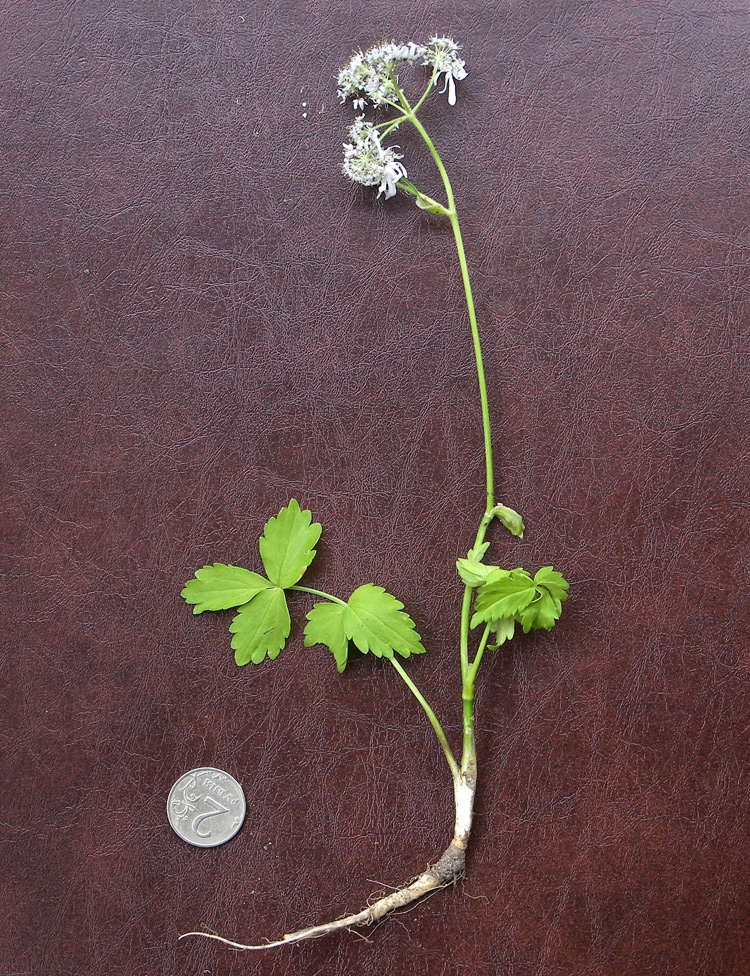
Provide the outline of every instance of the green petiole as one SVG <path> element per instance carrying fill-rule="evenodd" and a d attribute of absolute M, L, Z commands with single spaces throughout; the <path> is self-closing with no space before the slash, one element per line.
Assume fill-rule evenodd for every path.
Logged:
<path fill-rule="evenodd" d="M 389 658 L 390 662 L 402 678 L 424 710 L 438 738 L 445 754 L 451 773 L 454 778 L 459 774 L 459 769 L 443 729 L 431 708 L 409 675 L 394 656 Z"/>
<path fill-rule="evenodd" d="M 294 585 L 289 587 L 290 590 L 311 594 L 322 598 L 330 602 L 338 604 L 342 606 L 347 606 L 346 602 L 335 596 L 324 591 L 300 585 Z"/>

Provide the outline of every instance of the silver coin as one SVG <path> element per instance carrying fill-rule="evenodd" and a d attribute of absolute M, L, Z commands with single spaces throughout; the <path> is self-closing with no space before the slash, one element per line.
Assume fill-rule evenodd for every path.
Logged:
<path fill-rule="evenodd" d="M 193 769 L 179 778 L 170 791 L 167 806 L 167 812 L 170 825 L 183 840 L 197 847 L 213 847 L 223 844 L 235 836 L 244 821 L 246 810 L 246 801 L 240 784 L 228 773 L 212 767 Z"/>

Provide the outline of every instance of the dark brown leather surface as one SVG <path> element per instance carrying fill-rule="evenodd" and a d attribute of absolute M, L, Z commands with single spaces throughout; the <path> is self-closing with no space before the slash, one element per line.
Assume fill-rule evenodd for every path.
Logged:
<path fill-rule="evenodd" d="M 2 446 L 0 503 L 3 609 L 0 972 L 3 976 L 319 976 L 743 976 L 748 968 L 748 551 L 746 546 L 750 183 L 750 12 L 740 2 L 418 3 L 188 2 L 9 2 L 0 27 Z M 449 230 L 402 198 L 378 204 L 343 181 L 338 153 L 352 110 L 337 104 L 333 76 L 354 49 L 390 37 L 422 40 L 438 30 L 462 42 L 469 71 L 454 110 L 437 100 L 424 116 L 455 182 L 485 341 L 500 497 L 524 513 L 528 533 L 521 543 L 494 529 L 497 559 L 534 568 L 553 561 L 574 584 L 563 618 L 553 633 L 527 636 L 486 665 L 478 698 L 480 785 L 465 882 L 373 931 L 252 956 L 176 936 L 198 925 L 253 941 L 359 908 L 372 892 L 412 877 L 440 853 L 452 833 L 451 792 L 440 750 L 423 716 L 393 672 L 364 659 L 339 678 L 329 654 L 301 646 L 306 597 L 293 601 L 294 637 L 277 662 L 237 670 L 229 650 L 228 615 L 194 618 L 178 593 L 195 568 L 214 559 L 258 568 L 256 542 L 264 521 L 293 495 L 315 512 L 325 534 L 309 583 L 343 595 L 370 579 L 393 589 L 412 612 L 429 651 L 410 668 L 455 739 L 458 728 L 456 640 L 460 592 L 452 564 L 468 547 L 483 506 L 482 448 L 470 343 Z M 205 763 L 224 767 L 246 787 L 248 820 L 233 843 L 207 852 L 183 845 L 165 821 L 166 792 L 180 773 Z M 411 176 L 438 188 L 423 153 L 404 135 Z"/>

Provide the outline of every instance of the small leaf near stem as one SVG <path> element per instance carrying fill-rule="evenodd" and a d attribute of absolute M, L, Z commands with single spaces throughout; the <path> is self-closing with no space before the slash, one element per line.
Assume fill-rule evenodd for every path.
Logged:
<path fill-rule="evenodd" d="M 480 562 L 466 558 L 457 560 L 456 565 L 459 576 L 466 586 L 476 588 L 483 585 L 494 571 L 496 567 L 486 565 Z"/>
<path fill-rule="evenodd" d="M 519 538 L 523 538 L 525 527 L 523 520 L 519 513 L 505 505 L 499 504 L 493 508 L 492 515 L 500 521 L 511 534 Z"/>
<path fill-rule="evenodd" d="M 532 629 L 551 629 L 561 614 L 562 604 L 567 598 L 568 583 L 559 572 L 548 566 L 540 569 L 533 579 L 524 569 L 506 570 L 495 568 L 478 590 L 471 626 L 475 627 L 480 623 L 494 624 L 498 621 L 516 617 L 521 623 L 525 634 Z"/>
<path fill-rule="evenodd" d="M 438 215 L 450 217 L 452 212 L 437 201 L 420 191 L 411 181 L 404 177 L 399 180 L 398 186 L 404 191 L 414 196 L 417 207 L 422 210 Z"/>

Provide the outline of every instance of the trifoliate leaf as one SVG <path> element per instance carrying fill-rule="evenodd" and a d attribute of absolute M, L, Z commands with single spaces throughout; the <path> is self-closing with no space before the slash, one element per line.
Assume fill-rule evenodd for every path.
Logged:
<path fill-rule="evenodd" d="M 489 566 L 469 558 L 457 560 L 456 565 L 458 573 L 465 585 L 472 587 L 478 587 L 483 585 L 487 581 L 488 577 L 498 570 L 498 567 Z"/>
<path fill-rule="evenodd" d="M 260 591 L 273 586 L 268 580 L 258 574 L 237 566 L 215 563 L 211 566 L 205 566 L 197 571 L 194 578 L 188 581 L 181 594 L 188 604 L 195 604 L 193 613 L 198 614 L 206 610 L 216 611 L 237 607 L 248 602 Z"/>
<path fill-rule="evenodd" d="M 525 608 L 536 596 L 536 588 L 529 574 L 519 568 L 511 571 L 497 570 L 489 576 L 484 585 L 478 592 L 475 604 L 475 611 L 470 625 L 474 627 L 481 623 L 493 623 L 501 619 L 508 618 Z"/>
<path fill-rule="evenodd" d="M 516 620 L 515 616 L 497 621 L 493 627 L 492 634 L 494 643 L 487 645 L 490 649 L 495 650 L 514 636 Z"/>
<path fill-rule="evenodd" d="M 305 628 L 305 646 L 310 647 L 316 644 L 322 644 L 328 647 L 336 661 L 338 672 L 342 673 L 347 665 L 349 639 L 346 633 L 344 625 L 344 616 L 348 608 L 336 603 L 317 603 L 307 615 L 308 622 Z"/>
<path fill-rule="evenodd" d="M 518 614 L 522 624 L 524 633 L 528 633 L 531 629 L 541 629 L 550 630 L 561 615 L 561 602 L 545 590 L 541 590 L 535 599 Z"/>
<path fill-rule="evenodd" d="M 277 516 L 270 519 L 264 527 L 264 533 L 259 543 L 260 553 L 268 578 L 281 588 L 288 588 L 297 583 L 315 556 L 315 546 L 321 535 L 321 525 L 312 521 L 311 511 L 301 509 L 296 499 L 292 499 L 286 507 L 282 508 Z"/>
<path fill-rule="evenodd" d="M 236 663 L 241 666 L 251 662 L 259 665 L 267 656 L 271 659 L 275 659 L 283 648 L 291 628 L 291 624 L 284 591 L 277 587 L 262 590 L 248 603 L 240 607 L 229 628 L 234 636 L 231 645 L 235 652 Z"/>
<path fill-rule="evenodd" d="M 569 584 L 560 573 L 554 570 L 552 566 L 546 566 L 539 569 L 535 575 L 534 582 L 537 586 L 542 586 L 548 590 L 553 597 L 562 602 L 567 600 Z"/>
<path fill-rule="evenodd" d="M 363 653 L 371 652 L 377 656 L 391 658 L 395 652 L 404 657 L 425 651 L 413 622 L 403 608 L 403 604 L 381 587 L 373 584 L 365 584 L 357 589 L 350 597 L 344 615 L 344 626 L 346 634 Z"/>
<path fill-rule="evenodd" d="M 525 526 L 522 518 L 519 513 L 505 505 L 496 505 L 492 510 L 492 515 L 498 519 L 508 530 L 513 535 L 519 538 L 523 537 Z"/>

